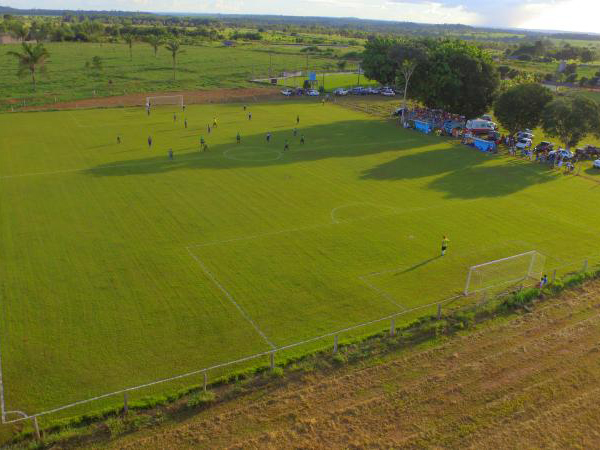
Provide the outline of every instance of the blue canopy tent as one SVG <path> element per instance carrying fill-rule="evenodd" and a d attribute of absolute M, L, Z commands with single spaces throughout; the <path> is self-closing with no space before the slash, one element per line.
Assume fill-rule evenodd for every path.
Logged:
<path fill-rule="evenodd" d="M 484 152 L 491 152 L 495 151 L 496 147 L 496 146 L 495 142 L 481 139 L 474 139 L 473 142 L 474 146 L 478 149 Z"/>
<path fill-rule="evenodd" d="M 416 130 L 427 134 L 432 132 L 433 128 L 432 124 L 428 122 L 416 120 L 414 120 L 415 128 Z"/>

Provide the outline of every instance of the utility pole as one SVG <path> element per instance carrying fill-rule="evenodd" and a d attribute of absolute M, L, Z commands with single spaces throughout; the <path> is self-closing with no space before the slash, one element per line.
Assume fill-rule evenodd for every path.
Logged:
<path fill-rule="evenodd" d="M 270 59 L 269 70 L 269 78 L 272 78 L 272 52 L 270 52 L 269 55 Z"/>
<path fill-rule="evenodd" d="M 360 62 L 358 65 L 358 77 L 357 86 L 361 85 L 360 84 L 360 73 L 361 69 L 360 66 Z"/>

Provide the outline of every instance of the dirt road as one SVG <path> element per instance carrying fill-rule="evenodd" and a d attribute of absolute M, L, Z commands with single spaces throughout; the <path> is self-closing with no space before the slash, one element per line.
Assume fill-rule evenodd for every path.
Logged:
<path fill-rule="evenodd" d="M 222 403 L 181 423 L 139 432 L 111 443 L 116 448 L 297 448 L 391 448 L 440 447 L 463 448 L 600 447 L 600 282 L 594 282 L 560 298 L 537 305 L 531 313 L 508 320 L 498 321 L 434 347 L 401 351 L 382 361 L 369 361 L 366 367 L 346 367 L 331 375 L 307 375 L 302 380 L 231 402 Z"/>

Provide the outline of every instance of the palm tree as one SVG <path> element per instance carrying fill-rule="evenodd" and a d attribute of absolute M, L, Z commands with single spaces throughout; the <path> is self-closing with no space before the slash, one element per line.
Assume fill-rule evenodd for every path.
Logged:
<path fill-rule="evenodd" d="M 123 36 L 124 41 L 128 44 L 129 48 L 130 57 L 130 61 L 132 61 L 132 47 L 135 40 L 134 34 L 128 33 L 124 35 Z"/>
<path fill-rule="evenodd" d="M 36 89 L 36 72 L 45 73 L 45 64 L 49 55 L 49 53 L 42 43 L 35 44 L 35 45 L 24 42 L 22 44 L 22 52 L 10 51 L 6 54 L 13 56 L 18 59 L 18 76 L 24 76 L 29 72 L 31 76 L 34 92 Z"/>
<path fill-rule="evenodd" d="M 163 39 L 159 36 L 155 35 L 151 35 L 147 37 L 146 42 L 151 45 L 154 51 L 155 58 L 157 57 L 157 53 L 159 48 L 163 43 Z"/>
<path fill-rule="evenodd" d="M 13 27 L 11 31 L 14 37 L 18 39 L 23 42 L 25 42 L 29 34 L 29 28 L 21 23 L 19 22 L 18 22 L 13 25 Z"/>
<path fill-rule="evenodd" d="M 176 59 L 177 55 L 183 52 L 180 47 L 180 42 L 174 39 L 172 39 L 165 44 L 165 48 L 171 52 L 173 63 L 173 80 L 175 80 L 176 72 Z"/>

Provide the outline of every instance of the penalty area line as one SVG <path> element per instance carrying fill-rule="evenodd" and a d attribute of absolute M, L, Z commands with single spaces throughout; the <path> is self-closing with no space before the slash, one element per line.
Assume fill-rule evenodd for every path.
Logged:
<path fill-rule="evenodd" d="M 264 332 L 260 329 L 254 320 L 250 316 L 235 300 L 231 294 L 218 280 L 215 275 L 211 272 L 197 255 L 188 247 L 186 247 L 187 250 L 192 257 L 198 264 L 206 275 L 217 287 L 233 305 L 237 308 L 241 315 L 245 318 L 268 345 L 273 349 L 277 348 L 267 337 Z"/>

